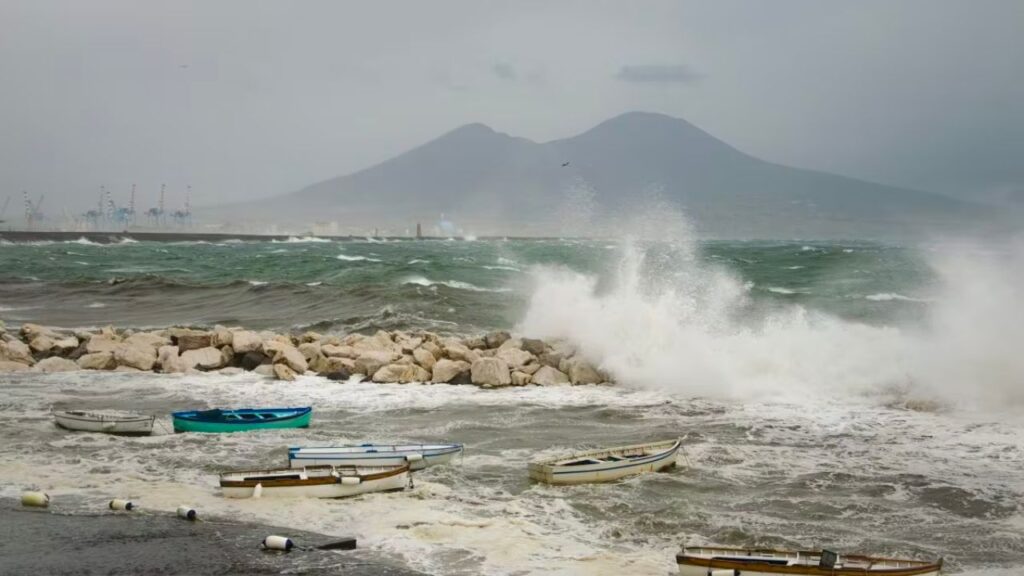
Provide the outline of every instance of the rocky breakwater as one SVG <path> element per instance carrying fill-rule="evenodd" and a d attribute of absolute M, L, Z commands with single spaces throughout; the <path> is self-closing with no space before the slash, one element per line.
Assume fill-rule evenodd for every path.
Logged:
<path fill-rule="evenodd" d="M 97 370 L 132 372 L 186 373 L 199 371 L 252 372 L 285 381 L 294 380 L 298 375 L 312 373 L 335 380 L 367 379 L 380 383 L 436 383 L 471 384 L 486 388 L 535 385 L 544 386 L 610 383 L 611 378 L 578 354 L 570 343 L 515 337 L 504 330 L 473 337 L 442 336 L 427 332 L 378 331 L 374 334 L 325 335 L 313 332 L 290 334 L 218 326 L 210 330 L 178 327 L 152 331 L 119 330 L 109 327 L 98 331 L 66 330 L 26 323 L 17 330 L 8 330 L 0 322 L 0 372 Z"/>

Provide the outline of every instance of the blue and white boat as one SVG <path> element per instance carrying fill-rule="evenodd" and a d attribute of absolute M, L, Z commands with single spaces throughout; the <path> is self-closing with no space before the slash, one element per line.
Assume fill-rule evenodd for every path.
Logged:
<path fill-rule="evenodd" d="M 585 451 L 537 462 L 530 463 L 528 468 L 530 478 L 536 481 L 552 484 L 573 484 L 614 481 L 630 475 L 661 470 L 676 465 L 676 456 L 681 444 L 680 440 L 675 439 L 653 443 Z"/>
<path fill-rule="evenodd" d="M 289 465 L 292 469 L 320 465 L 347 466 L 400 466 L 408 463 L 410 470 L 419 470 L 430 466 L 448 463 L 455 455 L 462 453 L 464 445 L 455 443 L 448 444 L 420 444 L 398 445 L 367 444 L 348 446 L 318 447 L 290 447 L 288 451 Z"/>

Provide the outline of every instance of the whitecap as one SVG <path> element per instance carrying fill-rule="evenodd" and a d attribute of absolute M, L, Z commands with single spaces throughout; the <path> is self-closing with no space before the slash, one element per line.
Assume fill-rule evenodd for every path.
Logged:
<path fill-rule="evenodd" d="M 266 281 L 249 280 L 248 283 L 253 286 L 263 286 L 268 284 L 268 282 Z"/>
<path fill-rule="evenodd" d="M 521 269 L 512 266 L 498 265 L 483 265 L 482 268 L 492 270 L 504 270 L 517 272 L 521 272 Z"/>
<path fill-rule="evenodd" d="M 428 260 L 427 260 L 415 258 L 408 262 L 409 265 L 420 264 L 428 264 L 431 262 Z"/>
<path fill-rule="evenodd" d="M 785 269 L 790 270 L 797 270 L 805 268 L 805 266 L 799 265 L 793 265 L 795 266 L 791 266 L 785 267 Z"/>
<path fill-rule="evenodd" d="M 105 308 L 107 305 L 101 302 L 93 302 L 85 306 L 87 308 L 94 309 Z"/>
<path fill-rule="evenodd" d="M 878 302 L 885 301 L 899 301 L 922 302 L 927 302 L 927 300 L 907 296 L 897 293 L 877 293 L 863 297 L 870 301 L 874 301 Z"/>
<path fill-rule="evenodd" d="M 767 291 L 778 294 L 787 295 L 791 295 L 799 293 L 794 290 L 782 287 L 768 287 Z"/>
<path fill-rule="evenodd" d="M 403 284 L 427 287 L 434 287 L 440 285 L 450 288 L 470 291 L 485 292 L 508 292 L 510 289 L 500 288 L 484 288 L 470 283 L 455 280 L 443 281 L 433 281 L 421 276 L 413 276 L 403 280 Z"/>
<path fill-rule="evenodd" d="M 271 239 L 271 243 L 330 243 L 332 240 L 325 238 L 313 236 L 305 236 L 301 237 L 291 236 L 284 240 Z"/>
<path fill-rule="evenodd" d="M 351 256 L 343 254 L 336 255 L 336 259 L 344 261 L 359 261 L 378 262 L 382 262 L 382 260 L 363 256 Z"/>
<path fill-rule="evenodd" d="M 318 281 L 314 282 L 310 282 L 305 284 L 306 286 L 313 287 L 321 286 L 323 284 L 322 281 Z"/>

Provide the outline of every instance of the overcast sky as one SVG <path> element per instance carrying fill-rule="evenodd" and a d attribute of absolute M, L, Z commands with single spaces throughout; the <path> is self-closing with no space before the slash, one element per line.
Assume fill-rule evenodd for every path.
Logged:
<path fill-rule="evenodd" d="M 379 162 L 465 123 L 481 121 L 500 131 L 541 141 L 571 136 L 621 112 L 644 109 L 682 117 L 744 151 L 767 160 L 945 193 L 986 194 L 994 190 L 1024 188 L 1024 1 L 922 1 L 576 2 L 423 2 L 88 1 L 2 0 L 0 4 L 0 206 L 8 192 L 20 203 L 20 190 L 47 194 L 46 210 L 81 211 L 95 204 L 99 185 L 107 185 L 125 203 L 131 183 L 139 184 L 138 205 L 153 206 L 161 183 L 168 184 L 168 209 L 182 202 L 184 186 L 192 184 L 198 204 L 284 193 Z"/>

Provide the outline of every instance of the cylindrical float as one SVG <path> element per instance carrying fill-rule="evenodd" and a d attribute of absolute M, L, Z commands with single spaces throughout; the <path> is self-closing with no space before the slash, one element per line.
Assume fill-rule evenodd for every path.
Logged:
<path fill-rule="evenodd" d="M 262 494 L 263 488 L 261 483 L 257 483 L 253 490 L 252 498 L 260 498 Z"/>
<path fill-rule="evenodd" d="M 108 507 L 112 510 L 123 510 L 130 511 L 134 509 L 135 505 L 131 501 L 123 499 L 114 499 L 109 502 Z"/>
<path fill-rule="evenodd" d="M 354 476 L 342 476 L 341 479 L 341 484 L 346 485 L 357 485 L 361 483 L 361 478 Z"/>
<path fill-rule="evenodd" d="M 195 521 L 197 517 L 197 513 L 196 510 L 187 505 L 182 505 L 177 508 L 177 515 L 182 518 L 192 521 Z"/>
<path fill-rule="evenodd" d="M 407 454 L 405 458 L 409 463 L 422 461 L 424 458 L 423 454 L 417 453 Z"/>
<path fill-rule="evenodd" d="M 269 535 L 262 542 L 262 548 L 269 550 L 278 550 L 289 551 L 295 546 L 292 540 L 286 537 L 274 535 Z"/>
<path fill-rule="evenodd" d="M 22 506 L 41 507 L 48 507 L 50 502 L 50 497 L 45 492 L 31 491 L 22 494 L 21 499 Z"/>

